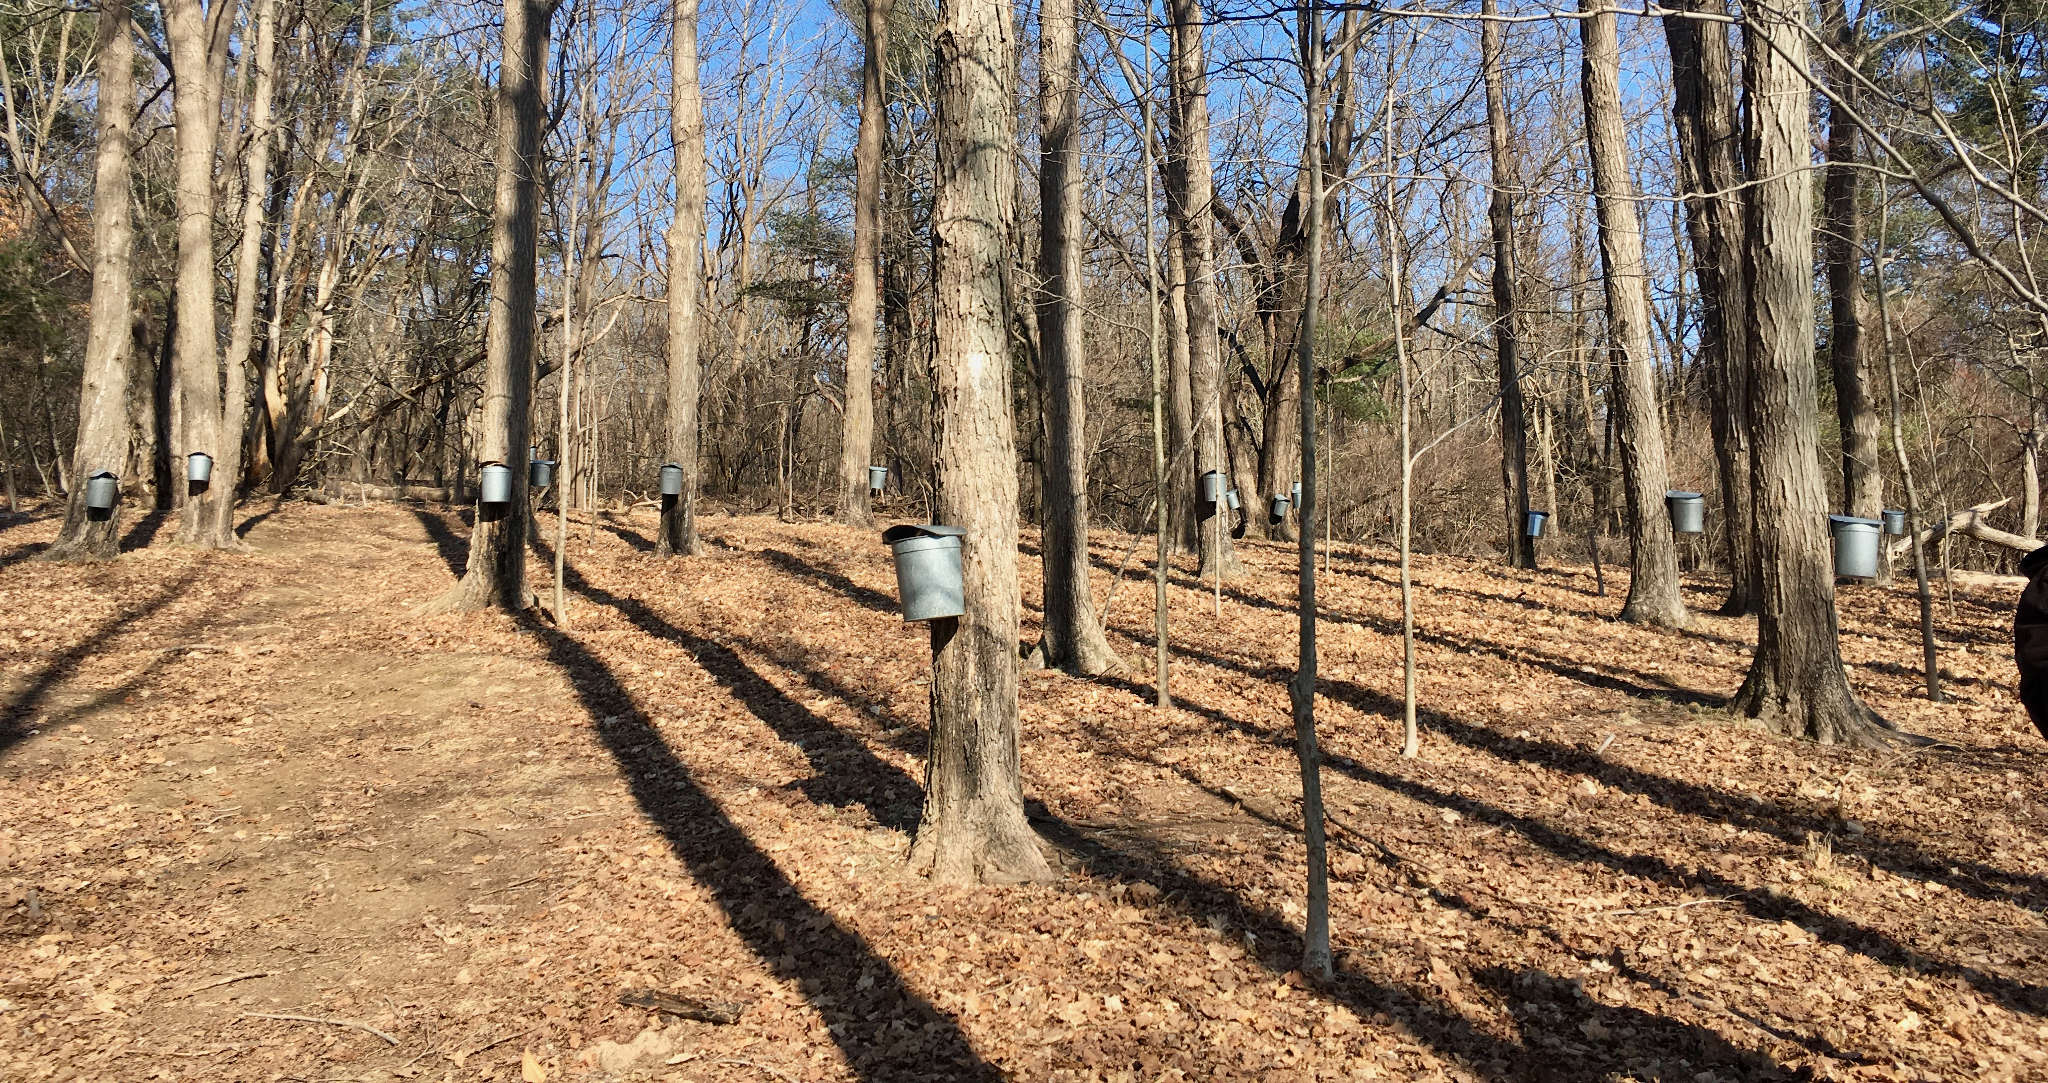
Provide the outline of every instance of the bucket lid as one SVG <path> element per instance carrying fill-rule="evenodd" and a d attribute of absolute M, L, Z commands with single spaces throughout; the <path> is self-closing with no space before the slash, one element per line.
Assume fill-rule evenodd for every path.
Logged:
<path fill-rule="evenodd" d="M 1885 508 L 1881 514 L 1885 516 L 1900 516 L 1902 517 L 1906 515 L 1906 511 L 1902 509 Z"/>
<path fill-rule="evenodd" d="M 105 470 L 102 470 L 89 475 L 89 479 L 117 479 L 118 475 L 113 472 Z"/>
<path fill-rule="evenodd" d="M 1668 490 L 1664 497 L 1668 500 L 1695 500 L 1701 498 L 1701 494 L 1697 492 L 1678 490 Z"/>
<path fill-rule="evenodd" d="M 1547 518 L 1551 516 L 1550 512 L 1546 510 L 1531 509 L 1528 513 L 1529 515 Z"/>
<path fill-rule="evenodd" d="M 664 463 L 660 469 L 664 470 L 673 469 L 679 470 L 681 469 L 680 465 L 674 462 L 667 462 L 669 463 Z"/>
<path fill-rule="evenodd" d="M 1857 517 L 1831 514 L 1829 518 L 1832 523 L 1840 525 L 1857 525 L 1875 527 L 1881 525 L 1879 520 Z"/>
<path fill-rule="evenodd" d="M 493 468 L 504 468 L 504 463 L 494 460 L 488 460 L 480 463 L 480 466 L 486 469 Z"/>
<path fill-rule="evenodd" d="M 917 537 L 963 537 L 969 532 L 962 527 L 936 524 L 902 524 L 883 531 L 882 539 L 885 544 L 892 545 Z"/>

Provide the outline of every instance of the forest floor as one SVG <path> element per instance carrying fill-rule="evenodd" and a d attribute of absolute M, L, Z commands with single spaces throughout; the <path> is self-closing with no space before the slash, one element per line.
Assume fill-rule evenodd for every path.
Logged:
<path fill-rule="evenodd" d="M 202 555 L 170 547 L 157 519 L 130 528 L 158 541 L 101 567 L 31 561 L 57 527 L 46 515 L 0 522 L 0 1080 L 1472 1080 L 2048 1079 L 2048 751 L 2010 695 L 2010 583 L 1979 580 L 1939 606 L 1952 705 L 1919 699 L 1912 590 L 1844 589 L 1844 653 L 1866 701 L 1944 747 L 1887 753 L 1815 747 L 1746 729 L 1717 706 L 1740 683 L 1754 622 L 1705 616 L 1677 634 L 1616 624 L 1621 577 L 1599 598 L 1585 568 L 1519 573 L 1470 559 L 1418 559 L 1423 754 L 1401 759 L 1398 577 L 1386 550 L 1341 546 L 1323 580 L 1322 699 L 1339 977 L 1319 987 L 1296 974 L 1305 872 L 1287 690 L 1295 641 L 1291 549 L 1252 543 L 1216 617 L 1209 585 L 1175 572 L 1173 711 L 1149 706 L 1149 566 L 1131 559 L 1108 620 L 1131 673 L 1091 680 L 1028 673 L 1023 692 L 1025 793 L 1061 874 L 1053 884 L 974 890 L 935 887 L 902 871 L 919 810 L 929 654 L 923 629 L 898 620 L 888 554 L 871 531 L 712 516 L 703 558 L 656 562 L 651 511 L 573 525 L 570 626 L 491 615 L 419 615 L 462 566 L 467 530 L 452 511 L 291 505 L 249 508 L 248 555 Z M 737 1006 L 735 1022 L 692 1021 L 619 1001 L 642 989 Z M 1102 598 L 1134 538 L 1098 539 L 1096 593 Z M 1026 546 L 1026 619 L 1037 617 L 1036 547 Z M 1697 613 L 1719 600 L 1699 577 L 1687 597 Z"/>

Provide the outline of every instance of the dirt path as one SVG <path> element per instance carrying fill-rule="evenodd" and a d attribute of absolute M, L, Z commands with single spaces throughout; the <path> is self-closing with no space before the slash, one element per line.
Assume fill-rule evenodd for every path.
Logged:
<path fill-rule="evenodd" d="M 1527 578 L 1462 561 L 1424 560 L 1425 757 L 1388 756 L 1399 705 L 1390 572 L 1380 553 L 1342 553 L 1330 581 L 1323 716 L 1336 835 L 1335 926 L 1346 974 L 1320 991 L 1293 976 L 1302 868 L 1284 688 L 1293 621 L 1285 551 L 1255 547 L 1217 622 L 1202 583 L 1175 587 L 1180 710 L 1161 718 L 1134 682 L 1033 675 L 1025 687 L 1027 792 L 1067 871 L 1058 884 L 1001 891 L 938 890 L 898 872 L 920 801 L 925 643 L 896 619 L 885 551 L 866 534 L 748 519 L 712 522 L 703 560 L 658 563 L 646 553 L 652 520 L 579 525 L 570 549 L 575 605 L 567 630 L 491 616 L 419 618 L 411 610 L 453 580 L 467 529 L 436 512 L 291 506 L 257 516 L 247 558 L 144 549 L 106 568 L 54 568 L 19 560 L 53 529 L 46 520 L 0 529 L 0 673 L 0 1079 L 816 1079 L 2039 1078 L 2048 1074 L 2046 758 L 2001 688 L 1996 595 L 1964 595 L 1948 636 L 1962 704 L 1947 712 L 1910 699 L 1909 594 L 1849 593 L 1844 650 L 1873 704 L 1961 751 L 1905 757 L 1813 749 L 1732 727 L 1713 706 L 1738 681 L 1750 630 L 1714 617 L 1683 636 L 1616 626 L 1576 572 Z M 683 1020 L 617 1001 L 641 987 L 745 1007 L 732 1025 Z M 1108 619 L 1127 658 L 1142 658 L 1149 620 L 1134 582 Z"/>

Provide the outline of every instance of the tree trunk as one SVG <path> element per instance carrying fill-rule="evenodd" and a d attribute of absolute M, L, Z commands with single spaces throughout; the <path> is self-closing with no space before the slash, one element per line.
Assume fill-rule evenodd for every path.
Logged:
<path fill-rule="evenodd" d="M 1679 14 L 1665 17 L 1664 26 L 1673 68 L 1673 116 L 1679 149 L 1680 183 L 1686 193 L 1687 229 L 1701 301 L 1700 355 L 1707 369 L 1712 408 L 1710 418 L 1723 510 L 1722 528 L 1731 589 L 1719 612 L 1735 616 L 1752 614 L 1757 606 L 1757 575 L 1749 473 L 1746 340 L 1736 314 L 1746 310 L 1746 294 L 1740 197 L 1741 173 L 1732 57 L 1725 25 Z M 1725 0 L 1690 0 L 1679 7 L 1713 16 L 1726 14 Z"/>
<path fill-rule="evenodd" d="M 1096 614 L 1089 585 L 1087 455 L 1085 416 L 1086 361 L 1083 317 L 1073 297 L 1083 283 L 1083 175 L 1079 158 L 1080 68 L 1075 0 L 1043 0 L 1040 10 L 1040 219 L 1038 320 L 1041 391 L 1048 440 L 1043 478 L 1043 652 L 1046 663 L 1079 674 L 1096 674 L 1121 664 L 1107 643 Z"/>
<path fill-rule="evenodd" d="M 434 610 L 472 610 L 494 606 L 514 613 L 531 607 L 535 600 L 525 581 L 528 491 L 525 465 L 529 440 L 533 347 L 536 332 L 538 211 L 542 178 L 545 68 L 552 4 L 544 0 L 505 0 L 503 21 L 503 52 L 495 103 L 496 184 L 492 220 L 491 294 L 486 343 L 487 369 L 482 405 L 483 426 L 479 460 L 512 466 L 512 497 L 503 514 L 486 515 L 486 505 L 479 504 L 465 572 L 459 583 L 434 603 Z"/>
<path fill-rule="evenodd" d="M 1809 92 L 1803 81 L 1808 56 L 1803 28 L 1769 8 L 1747 13 L 1745 61 L 1750 128 L 1746 138 L 1752 180 L 1747 205 L 1748 353 L 1751 369 L 1752 466 L 1761 588 L 1757 646 L 1747 678 L 1731 705 L 1780 734 L 1803 736 L 1826 743 L 1879 745 L 1880 721 L 1851 692 L 1841 663 L 1826 517 L 1828 502 L 1818 458 L 1816 379 L 1813 366 L 1812 195 L 1805 171 L 1809 161 Z"/>
<path fill-rule="evenodd" d="M 1663 499 L 1669 483 L 1664 438 L 1657 412 L 1642 229 L 1627 164 L 1625 128 L 1619 93 L 1619 53 L 1615 14 L 1599 0 L 1581 0 L 1582 89 L 1608 314 L 1609 352 L 1616 367 L 1616 402 L 1632 558 L 1629 592 L 1621 612 L 1621 619 L 1666 627 L 1683 627 L 1690 621 L 1680 594 L 1676 547 Z"/>
<path fill-rule="evenodd" d="M 1006 287 L 1016 148 L 1015 37 L 1010 6 L 991 0 L 965 0 L 942 7 L 935 31 L 937 110 L 933 220 L 937 396 L 941 417 L 937 471 L 939 521 L 965 529 L 962 558 L 965 616 L 933 622 L 932 724 L 924 810 L 910 858 L 912 866 L 946 882 L 995 882 L 1050 878 L 1050 871 L 1024 813 L 1020 760 L 1018 700 L 1020 604 L 1017 575 L 1017 486 L 1007 340 L 1010 325 Z"/>
<path fill-rule="evenodd" d="M 1510 566 L 1532 568 L 1537 566 L 1535 540 L 1528 536 L 1524 524 L 1530 509 L 1525 410 L 1519 376 L 1519 344 L 1513 194 L 1518 179 L 1507 109 L 1501 24 L 1487 17 L 1481 24 L 1481 45 L 1493 179 L 1489 202 L 1489 218 L 1493 255 L 1491 283 L 1495 311 L 1494 326 L 1499 384 L 1503 495 L 1507 526 L 1507 555 Z M 1482 17 L 1497 15 L 1497 0 L 1482 0 Z"/>
<path fill-rule="evenodd" d="M 1866 301 L 1863 290 L 1864 221 L 1861 203 L 1863 187 L 1855 122 L 1849 116 L 1858 97 L 1855 72 L 1829 60 L 1822 65 L 1829 88 L 1829 110 L 1823 192 L 1822 252 L 1830 301 L 1829 354 L 1839 426 L 1843 471 L 1842 514 L 1876 519 L 1883 507 L 1878 421 L 1870 390 L 1868 351 L 1862 325 Z M 1820 7 L 1823 29 L 1841 55 L 1852 58 L 1857 47 L 1857 29 L 1850 23 L 1844 0 L 1822 0 Z"/>
<path fill-rule="evenodd" d="M 255 71 L 249 106 L 249 151 L 245 166 L 240 240 L 238 245 L 230 335 L 224 362 L 225 381 L 219 447 L 214 468 L 216 477 L 227 487 L 214 509 L 218 519 L 214 526 L 221 536 L 236 541 L 233 492 L 243 473 L 243 458 L 251 399 L 247 375 L 253 346 L 261 264 L 265 245 L 273 135 L 274 59 L 278 0 L 256 0 L 256 44 L 250 59 Z"/>
<path fill-rule="evenodd" d="M 888 119 L 884 73 L 893 0 L 865 0 L 864 15 L 862 83 L 855 165 L 856 173 L 852 267 L 847 319 L 847 354 L 841 446 L 839 520 L 850 525 L 865 526 L 872 523 L 868 471 L 873 462 L 873 372 L 876 353 L 883 138 Z"/>
<path fill-rule="evenodd" d="M 198 451 L 212 456 L 217 467 L 229 456 L 223 429 L 223 404 L 216 317 L 214 237 L 216 147 L 220 117 L 220 92 L 233 0 L 214 0 L 210 9 L 199 0 L 168 0 L 163 9 L 174 81 L 175 185 L 178 220 L 174 293 L 177 316 L 173 350 L 180 441 L 173 449 L 173 477 L 182 476 L 185 458 Z M 237 478 L 217 468 L 204 488 L 189 494 L 177 539 L 183 544 L 212 549 L 236 548 L 237 543 L 229 522 Z"/>
<path fill-rule="evenodd" d="M 1175 165 L 1169 172 L 1167 203 L 1171 246 L 1180 253 L 1185 275 L 1186 339 L 1193 411 L 1192 474 L 1197 477 L 1213 470 L 1233 474 L 1223 448 L 1223 363 L 1220 344 L 1213 205 L 1215 201 L 1206 76 L 1204 12 L 1199 0 L 1170 0 L 1172 23 L 1169 57 L 1171 100 L 1168 155 Z M 1200 575 L 1234 577 L 1243 572 L 1227 530 L 1219 530 L 1213 521 L 1200 530 Z M 1207 509 L 1214 518 L 1228 514 L 1222 503 Z"/>
<path fill-rule="evenodd" d="M 699 313 L 706 206 L 705 139 L 698 48 L 699 0 L 672 0 L 673 35 L 671 125 L 676 171 L 676 201 L 668 234 L 666 455 L 682 469 L 682 493 L 674 498 L 663 497 L 657 540 L 658 556 L 699 555 L 702 551 L 695 520 L 695 499 L 698 489 L 701 374 Z"/>
<path fill-rule="evenodd" d="M 1302 972 L 1312 979 L 1326 981 L 1332 977 L 1327 860 L 1319 749 L 1314 710 L 1317 676 L 1315 542 L 1312 515 L 1316 499 L 1314 380 L 1316 368 L 1315 327 L 1321 287 L 1324 199 L 1321 159 L 1325 120 L 1322 90 L 1322 28 L 1312 3 L 1298 7 L 1301 66 L 1307 115 L 1303 170 L 1308 187 L 1302 331 L 1297 341 L 1297 357 L 1302 485 L 1297 584 L 1298 636 L 1297 668 L 1289 688 L 1301 782 L 1307 869 L 1306 904 Z"/>
<path fill-rule="evenodd" d="M 1174 554 L 1197 550 L 1199 494 L 1194 484 L 1194 406 L 1188 344 L 1187 273 L 1183 251 L 1168 238 L 1163 263 L 1166 274 L 1165 317 L 1166 469 L 1164 491 L 1169 520 L 1168 540 Z M 1174 167 L 1168 165 L 1160 169 L 1169 193 L 1174 185 Z"/>
<path fill-rule="evenodd" d="M 135 98 L 134 49 L 130 5 L 122 0 L 106 0 L 98 13 L 98 134 L 93 214 L 92 297 L 84 356 L 72 476 L 81 482 L 72 486 L 61 531 L 44 556 L 52 560 L 109 560 L 118 554 L 123 505 L 119 502 L 103 519 L 87 514 L 84 479 L 101 470 L 127 475 L 130 438 L 127 394 L 132 336 L 132 250 L 135 231 L 131 214 L 132 130 Z M 10 511 L 14 502 L 13 457 L 8 454 L 7 487 Z"/>

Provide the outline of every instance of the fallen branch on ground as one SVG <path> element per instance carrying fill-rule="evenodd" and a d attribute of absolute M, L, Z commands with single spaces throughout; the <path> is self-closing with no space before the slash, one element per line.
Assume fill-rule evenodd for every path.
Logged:
<path fill-rule="evenodd" d="M 239 1018 L 248 1018 L 313 1023 L 358 1029 L 376 1036 L 394 1047 L 400 1044 L 396 1038 L 386 1032 L 357 1021 L 335 1018 L 316 1017 L 292 1014 L 268 1013 L 243 1013 Z"/>

